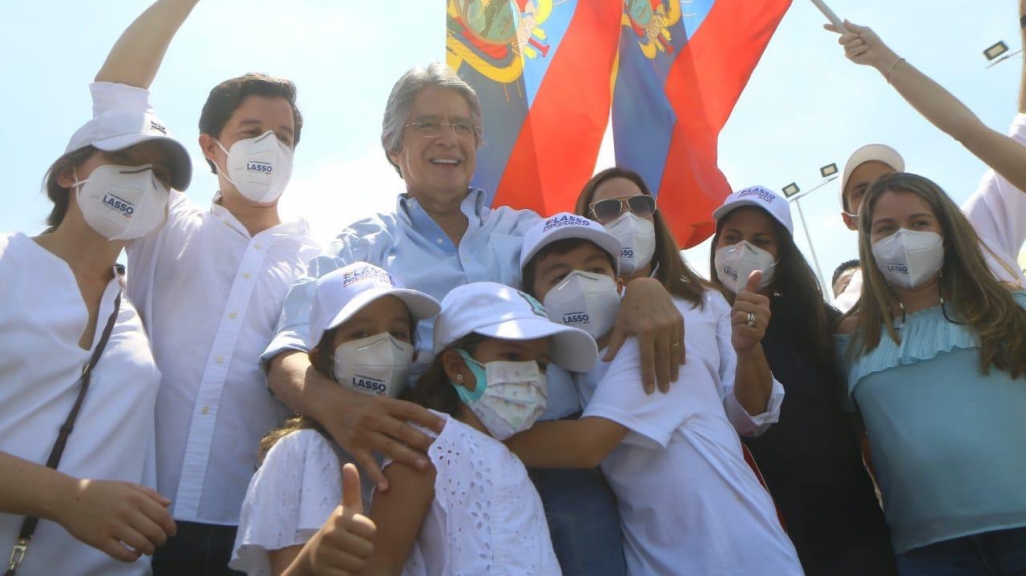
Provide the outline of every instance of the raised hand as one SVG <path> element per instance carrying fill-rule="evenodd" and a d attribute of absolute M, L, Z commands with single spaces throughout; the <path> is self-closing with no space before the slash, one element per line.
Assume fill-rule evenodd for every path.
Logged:
<path fill-rule="evenodd" d="M 886 74 L 887 68 L 893 66 L 899 58 L 879 37 L 871 28 L 857 25 L 846 20 L 845 25 L 848 31 L 846 32 L 839 30 L 831 24 L 823 25 L 826 29 L 839 34 L 838 43 L 844 47 L 846 57 L 856 64 L 872 66 Z"/>
<path fill-rule="evenodd" d="M 53 518 L 77 539 L 102 551 L 118 561 L 134 562 L 143 554 L 152 555 L 156 547 L 163 545 L 176 531 L 175 523 L 167 508 L 172 502 L 149 488 L 126 482 L 83 479 L 78 481 L 74 492 L 65 496 Z"/>
<path fill-rule="evenodd" d="M 765 335 L 771 316 L 769 298 L 757 293 L 763 275 L 763 271 L 755 270 L 749 276 L 745 287 L 737 293 L 731 313 L 732 334 L 731 339 L 732 345 L 737 352 L 743 352 L 749 350 L 759 344 Z"/>
<path fill-rule="evenodd" d="M 374 522 L 364 515 L 359 472 L 353 464 L 347 462 L 342 470 L 342 498 L 340 504 L 306 545 L 309 554 L 305 556 L 308 562 L 309 572 L 318 576 L 352 576 L 364 568 L 374 551 L 376 528 Z"/>

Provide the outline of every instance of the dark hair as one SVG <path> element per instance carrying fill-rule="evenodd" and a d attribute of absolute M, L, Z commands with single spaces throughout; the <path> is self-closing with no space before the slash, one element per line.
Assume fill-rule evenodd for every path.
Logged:
<path fill-rule="evenodd" d="M 59 177 L 67 170 L 78 167 L 99 150 L 91 145 L 87 145 L 71 152 L 66 153 L 57 159 L 49 168 L 44 176 L 43 187 L 48 197 L 54 205 L 46 221 L 47 226 L 45 233 L 54 232 L 62 222 L 67 212 L 70 201 L 68 197 L 70 190 L 61 186 L 58 181 Z"/>
<path fill-rule="evenodd" d="M 452 343 L 444 350 L 436 355 L 428 369 L 418 380 L 415 386 L 406 388 L 400 398 L 430 409 L 456 417 L 462 403 L 456 390 L 445 371 L 443 357 L 445 351 L 461 349 L 472 355 L 478 344 L 484 341 L 485 337 L 475 333 L 471 333 Z"/>
<path fill-rule="evenodd" d="M 588 244 L 596 247 L 607 259 L 612 270 L 616 270 L 616 261 L 613 256 L 589 240 L 581 238 L 563 238 L 545 246 L 534 255 L 524 267 L 522 271 L 522 281 L 525 293 L 537 298 L 534 289 L 537 271 L 537 265 L 545 258 L 552 254 L 563 255 L 583 245 Z"/>
<path fill-rule="evenodd" d="M 947 301 L 941 306 L 946 318 L 950 309 L 978 340 L 981 372 L 985 375 L 992 365 L 1019 379 L 1026 371 L 1026 310 L 1017 304 L 1010 288 L 999 281 L 987 266 L 977 233 L 962 211 L 938 185 L 924 177 L 905 173 L 896 173 L 880 177 L 869 189 L 863 200 L 859 223 L 859 251 L 863 263 L 864 282 L 860 299 L 854 311 L 858 310 L 857 331 L 849 351 L 857 357 L 876 349 L 885 331 L 894 342 L 901 342 L 890 312 L 899 307 L 897 297 L 878 267 L 872 251 L 872 220 L 878 201 L 883 194 L 890 192 L 915 194 L 929 206 L 941 229 L 944 248 L 944 257 L 938 282 L 940 295 Z"/>
<path fill-rule="evenodd" d="M 834 271 L 831 282 L 831 286 L 837 283 L 842 274 L 851 269 L 858 269 L 861 265 L 860 260 L 856 259 L 852 259 L 841 263 Z"/>
<path fill-rule="evenodd" d="M 299 143 L 303 122 L 303 118 L 296 104 L 296 85 L 287 79 L 273 77 L 259 73 L 250 73 L 220 83 L 211 90 L 202 110 L 199 122 L 199 131 L 219 139 L 224 128 L 234 112 L 248 96 L 281 97 L 288 102 L 293 112 L 294 120 L 294 129 L 293 148 Z M 217 173 L 216 167 L 212 161 L 206 160 L 212 172 Z"/>
<path fill-rule="evenodd" d="M 653 219 L 656 238 L 656 244 L 652 262 L 656 267 L 655 276 L 671 295 L 684 299 L 699 307 L 703 307 L 703 296 L 706 289 L 712 286 L 692 270 L 681 254 L 681 250 L 658 208 L 653 215 Z M 624 178 L 634 183 L 643 194 L 651 196 L 652 194 L 641 176 L 633 171 L 617 167 L 613 167 L 604 170 L 593 176 L 584 186 L 578 197 L 575 208 L 575 214 L 591 218 L 590 205 L 599 186 L 609 180 L 616 178 Z"/>
<path fill-rule="evenodd" d="M 774 218 L 768 217 L 777 241 L 778 251 L 774 277 L 769 286 L 772 291 L 771 301 L 772 317 L 771 322 L 779 328 L 778 332 L 787 335 L 793 340 L 796 350 L 819 367 L 832 378 L 837 378 L 839 374 L 834 343 L 834 329 L 839 313 L 825 302 L 824 295 L 815 273 L 799 250 L 790 232 Z M 721 288 L 729 302 L 733 303 L 735 296 L 724 288 L 716 273 L 715 254 L 724 223 L 734 211 L 748 209 L 766 211 L 756 207 L 741 207 L 725 214 L 717 221 L 715 234 L 710 247 L 710 268 L 712 281 Z"/>

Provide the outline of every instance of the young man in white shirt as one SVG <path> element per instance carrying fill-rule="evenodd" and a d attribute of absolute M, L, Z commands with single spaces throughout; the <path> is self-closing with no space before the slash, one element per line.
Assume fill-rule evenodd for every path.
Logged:
<path fill-rule="evenodd" d="M 228 565 L 244 493 L 257 464 L 259 439 L 279 423 L 288 410 L 268 392 L 258 357 L 270 341 L 289 286 L 305 273 L 305 264 L 318 253 L 304 221 L 282 223 L 276 204 L 290 177 L 293 148 L 300 138 L 303 121 L 295 102 L 295 86 L 289 81 L 253 73 L 223 82 L 212 90 L 200 116 L 200 145 L 211 170 L 218 175 L 219 188 L 209 209 L 202 209 L 183 194 L 173 192 L 163 230 L 128 244 L 128 293 L 141 312 L 162 378 L 156 406 L 157 489 L 170 498 L 179 533 L 154 555 L 155 575 L 231 574 Z M 94 99 L 116 101 L 128 106 L 147 106 L 148 90 L 172 37 L 198 0 L 159 0 L 131 25 L 116 44 L 92 87 Z"/>

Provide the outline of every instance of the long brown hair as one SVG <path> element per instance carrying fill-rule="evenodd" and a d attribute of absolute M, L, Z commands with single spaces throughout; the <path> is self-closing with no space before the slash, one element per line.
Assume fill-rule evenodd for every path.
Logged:
<path fill-rule="evenodd" d="M 852 352 L 857 356 L 873 351 L 880 343 L 884 327 L 894 343 L 901 341 L 892 319 L 892 311 L 899 308 L 899 301 L 877 266 L 872 250 L 871 228 L 876 205 L 882 195 L 889 192 L 914 193 L 927 203 L 940 225 L 944 248 L 944 257 L 938 282 L 946 317 L 951 312 L 958 322 L 964 324 L 979 340 L 981 373 L 987 374 L 991 365 L 1008 372 L 1016 379 L 1026 371 L 1026 311 L 1015 302 L 1011 289 L 999 281 L 989 269 L 984 258 L 980 241 L 971 223 L 941 188 L 928 179 L 914 174 L 898 173 L 881 177 L 868 190 L 863 200 L 859 221 L 859 248 L 865 280 L 857 307 L 857 334 L 852 343 Z"/>
<path fill-rule="evenodd" d="M 702 307 L 704 291 L 713 286 L 694 272 L 684 259 L 681 250 L 658 208 L 653 215 L 656 243 L 652 262 L 656 267 L 655 276 L 670 294 L 691 302 L 695 306 Z M 652 194 L 641 176 L 633 171 L 617 167 L 613 167 L 604 170 L 593 176 L 584 186 L 578 197 L 575 208 L 575 214 L 586 217 L 592 218 L 590 207 L 598 187 L 605 182 L 615 178 L 624 178 L 635 184 L 643 194 L 651 196 Z"/>
<path fill-rule="evenodd" d="M 831 307 L 827 305 L 820 285 L 814 272 L 796 245 L 790 232 L 774 218 L 769 218 L 778 248 L 777 261 L 773 278 L 768 287 L 771 292 L 772 315 L 771 322 L 781 328 L 780 332 L 789 335 L 798 351 L 831 375 L 837 374 L 836 353 L 834 347 L 834 324 L 839 314 Z M 716 274 L 715 256 L 723 225 L 733 210 L 718 220 L 710 249 L 710 270 L 711 280 L 724 294 L 732 305 L 736 296 L 726 289 Z M 757 207 L 741 207 L 736 210 L 763 210 Z"/>

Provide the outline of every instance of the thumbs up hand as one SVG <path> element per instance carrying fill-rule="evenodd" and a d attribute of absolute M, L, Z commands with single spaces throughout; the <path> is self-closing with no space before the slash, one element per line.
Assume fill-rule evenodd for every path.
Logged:
<path fill-rule="evenodd" d="M 376 527 L 372 520 L 363 515 L 363 507 L 359 472 L 353 464 L 347 462 L 342 471 L 342 501 L 306 546 L 313 552 L 308 556 L 310 572 L 319 576 L 352 576 L 364 568 L 373 553 L 376 534 Z"/>
<path fill-rule="evenodd" d="M 731 314 L 732 333 L 731 342 L 736 352 L 744 352 L 758 345 L 764 337 L 771 315 L 769 298 L 757 292 L 764 273 L 759 270 L 754 270 L 749 276 L 745 287 L 737 293 Z"/>

